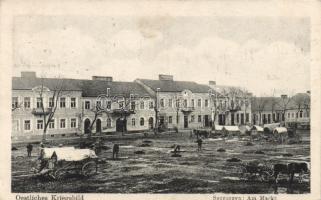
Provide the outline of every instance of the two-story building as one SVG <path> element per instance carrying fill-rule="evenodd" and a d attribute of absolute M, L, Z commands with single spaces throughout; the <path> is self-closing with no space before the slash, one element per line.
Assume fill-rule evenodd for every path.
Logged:
<path fill-rule="evenodd" d="M 43 115 L 48 115 L 54 111 L 54 115 L 48 123 L 47 129 L 46 131 L 47 137 L 53 137 L 56 135 L 62 135 L 75 134 L 80 132 L 80 117 L 82 100 L 82 91 L 74 81 L 69 79 L 41 78 L 36 77 L 35 72 L 22 72 L 20 77 L 12 77 L 12 135 L 13 139 L 21 138 L 30 139 L 37 137 L 42 136 L 45 128 L 45 120 Z M 47 122 L 48 117 L 46 119 Z"/>
<path fill-rule="evenodd" d="M 178 129 L 187 128 L 210 127 L 212 122 L 211 102 L 210 99 L 209 92 L 211 88 L 208 86 L 189 81 L 175 81 L 171 75 L 159 75 L 159 80 L 139 79 L 135 81 L 144 87 L 150 94 L 150 95 L 155 97 L 156 105 L 156 110 L 158 118 L 159 126 L 164 127 L 172 128 L 177 127 Z"/>
<path fill-rule="evenodd" d="M 108 132 L 120 132 L 146 130 L 153 128 L 155 122 L 154 99 L 140 84 L 133 82 L 114 82 L 111 77 L 94 76 L 92 80 L 49 78 L 42 78 L 36 77 L 36 72 L 22 72 L 20 77 L 12 77 L 12 137 L 14 140 L 21 139 L 30 139 L 42 137 L 45 131 L 46 138 L 55 137 L 61 137 L 82 134 Z"/>

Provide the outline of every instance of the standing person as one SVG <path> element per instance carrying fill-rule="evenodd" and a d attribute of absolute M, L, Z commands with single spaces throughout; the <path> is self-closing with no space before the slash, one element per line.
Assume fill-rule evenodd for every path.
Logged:
<path fill-rule="evenodd" d="M 33 147 L 31 143 L 28 143 L 27 147 L 27 151 L 28 157 L 31 157 L 31 153 L 33 149 Z"/>
<path fill-rule="evenodd" d="M 113 149 L 113 159 L 115 159 L 115 157 L 118 158 L 119 149 L 119 145 L 118 144 L 114 144 Z"/>
<path fill-rule="evenodd" d="M 198 146 L 198 151 L 202 151 L 202 142 L 203 142 L 200 136 L 197 140 Z"/>

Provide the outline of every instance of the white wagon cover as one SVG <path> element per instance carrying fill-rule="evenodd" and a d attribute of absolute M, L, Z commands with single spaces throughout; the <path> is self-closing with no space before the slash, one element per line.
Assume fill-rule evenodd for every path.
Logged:
<path fill-rule="evenodd" d="M 224 126 L 224 128 L 228 131 L 240 131 L 239 127 L 237 126 Z"/>
<path fill-rule="evenodd" d="M 73 161 L 79 161 L 83 160 L 87 158 L 97 158 L 97 157 L 94 151 L 89 149 L 76 149 L 73 147 L 62 147 L 60 148 L 44 148 L 43 150 L 44 154 L 44 158 L 51 158 L 51 157 L 55 151 L 56 152 L 57 158 L 58 160 Z"/>
<path fill-rule="evenodd" d="M 221 131 L 222 130 L 224 126 L 220 125 L 215 125 L 215 130 Z"/>
<path fill-rule="evenodd" d="M 287 128 L 283 127 L 276 127 L 273 132 L 282 133 L 287 133 Z"/>
<path fill-rule="evenodd" d="M 255 125 L 254 124 L 253 129 L 259 132 L 263 132 L 264 131 L 263 127 Z"/>

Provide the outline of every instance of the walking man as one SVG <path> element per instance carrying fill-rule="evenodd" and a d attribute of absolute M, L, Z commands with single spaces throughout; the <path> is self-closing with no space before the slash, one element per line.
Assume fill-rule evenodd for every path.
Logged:
<path fill-rule="evenodd" d="M 27 148 L 27 153 L 28 157 L 31 157 L 31 153 L 33 149 L 33 147 L 31 143 L 28 143 Z"/>
<path fill-rule="evenodd" d="M 114 144 L 113 149 L 113 159 L 115 159 L 115 157 L 118 158 L 119 149 L 119 145 L 118 144 Z"/>
<path fill-rule="evenodd" d="M 203 142 L 201 138 L 200 137 L 197 139 L 198 147 L 198 151 L 202 151 L 202 142 Z"/>

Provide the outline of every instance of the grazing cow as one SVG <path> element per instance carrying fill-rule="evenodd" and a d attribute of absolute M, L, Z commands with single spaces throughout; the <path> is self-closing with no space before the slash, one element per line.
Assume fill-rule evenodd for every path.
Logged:
<path fill-rule="evenodd" d="M 296 163 L 282 164 L 275 164 L 274 167 L 274 173 L 275 183 L 278 183 L 278 177 L 280 173 L 287 174 L 288 174 L 289 178 L 289 184 L 291 185 L 293 181 L 294 175 L 295 173 L 299 173 L 299 180 L 300 184 L 302 181 L 302 177 L 303 173 L 307 173 L 309 169 L 308 168 L 308 163 L 304 162 L 300 163 Z"/>

